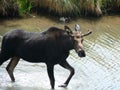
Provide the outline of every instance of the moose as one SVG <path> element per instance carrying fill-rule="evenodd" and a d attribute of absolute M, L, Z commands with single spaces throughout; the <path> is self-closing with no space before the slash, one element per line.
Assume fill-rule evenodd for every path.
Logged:
<path fill-rule="evenodd" d="M 58 27 L 51 27 L 47 30 L 42 32 L 30 32 L 23 30 L 15 30 L 7 32 L 3 37 L 1 46 L 0 55 L 0 65 L 1 65 L 6 61 L 9 59 L 10 59 L 10 61 L 6 68 L 7 71 L 12 81 L 14 82 L 15 80 L 13 73 L 14 70 L 20 59 L 21 58 L 29 62 L 36 63 L 42 62 L 46 64 L 47 68 L 47 72 L 50 80 L 51 87 L 53 90 L 55 85 L 54 70 L 54 65 L 58 64 L 64 68 L 69 70 L 70 71 L 70 75 L 69 76 L 63 85 L 60 86 L 63 87 L 67 87 L 69 82 L 74 74 L 75 73 L 74 69 L 66 60 L 69 55 L 69 51 L 73 49 L 75 50 L 79 57 L 84 57 L 86 56 L 85 51 L 82 44 L 83 40 L 83 37 L 89 35 L 93 31 L 89 31 L 85 34 L 81 34 L 80 27 L 78 24 L 75 24 L 75 29 L 74 31 L 69 28 L 69 27 L 65 25 L 64 28 L 65 29 L 56 28 Z"/>

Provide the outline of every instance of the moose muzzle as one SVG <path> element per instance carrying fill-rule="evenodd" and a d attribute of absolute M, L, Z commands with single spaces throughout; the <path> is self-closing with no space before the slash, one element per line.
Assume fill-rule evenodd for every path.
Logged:
<path fill-rule="evenodd" d="M 80 50 L 82 51 L 77 51 L 79 57 L 85 57 L 86 55 L 84 50 Z"/>

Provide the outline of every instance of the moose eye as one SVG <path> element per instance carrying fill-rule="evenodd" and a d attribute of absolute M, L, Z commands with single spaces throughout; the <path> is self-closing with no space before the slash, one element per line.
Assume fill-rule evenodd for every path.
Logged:
<path fill-rule="evenodd" d="M 76 36 L 76 38 L 80 38 L 80 36 Z"/>

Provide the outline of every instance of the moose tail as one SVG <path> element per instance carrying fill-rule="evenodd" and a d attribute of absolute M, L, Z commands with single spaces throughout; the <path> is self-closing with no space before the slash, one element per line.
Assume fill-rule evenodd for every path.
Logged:
<path fill-rule="evenodd" d="M 3 57 L 1 52 L 1 48 L 0 50 L 0 67 L 2 65 L 4 61 L 2 57 Z"/>
<path fill-rule="evenodd" d="M 1 56 L 1 48 L 0 51 L 0 67 L 2 65 Z"/>

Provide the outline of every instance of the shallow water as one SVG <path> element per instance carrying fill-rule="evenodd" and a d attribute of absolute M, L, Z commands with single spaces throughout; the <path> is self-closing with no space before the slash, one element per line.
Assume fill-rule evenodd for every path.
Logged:
<path fill-rule="evenodd" d="M 89 29 L 93 30 L 93 33 L 89 36 L 84 38 L 84 45 L 86 52 L 87 56 L 84 58 L 79 58 L 77 54 L 72 50 L 70 55 L 67 60 L 75 69 L 75 74 L 71 80 L 67 88 L 61 88 L 57 86 L 61 84 L 65 81 L 69 74 L 69 72 L 58 65 L 55 66 L 55 77 L 56 81 L 55 90 L 120 90 L 120 16 L 105 16 L 98 20 L 90 19 L 80 19 L 74 20 L 70 23 L 68 25 L 72 28 L 73 28 L 75 23 L 81 24 L 81 28 L 83 33 L 87 31 Z M 46 69 L 46 65 L 42 63 L 31 63 L 21 60 L 18 65 L 15 69 L 14 74 L 15 74 L 16 82 L 12 83 L 5 69 L 5 68 L 9 61 L 5 62 L 0 68 L 0 90 L 50 90 L 49 79 L 47 75 Z M 43 30 L 48 28 L 51 26 L 56 26 L 62 28 L 63 28 L 64 25 L 60 23 L 52 21 L 51 19 L 43 17 L 35 17 L 37 18 L 18 19 L 20 20 L 13 19 L 15 20 L 9 20 L 1 21 L 0 24 L 0 34 L 1 36 L 6 32 L 13 29 L 20 28 L 24 29 L 28 31 L 33 31 L 35 32 Z"/>

